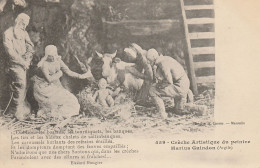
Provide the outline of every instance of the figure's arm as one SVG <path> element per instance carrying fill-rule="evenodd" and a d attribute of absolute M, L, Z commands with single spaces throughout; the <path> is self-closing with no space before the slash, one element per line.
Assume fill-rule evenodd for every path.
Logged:
<path fill-rule="evenodd" d="M 61 69 L 62 71 L 69 76 L 72 77 L 80 79 L 85 79 L 92 76 L 93 75 L 89 72 L 91 71 L 89 69 L 86 73 L 82 74 L 77 73 L 70 70 L 66 64 L 61 60 L 60 59 Z"/>
<path fill-rule="evenodd" d="M 34 50 L 34 45 L 31 40 L 28 33 L 25 31 L 25 37 L 26 47 L 26 51 L 25 55 L 26 57 L 29 61 L 29 63 L 32 59 L 32 57 L 35 51 Z"/>
<path fill-rule="evenodd" d="M 146 64 L 144 68 L 146 76 L 145 77 L 146 80 L 153 81 L 154 76 L 153 75 L 153 70 L 150 64 Z"/>
<path fill-rule="evenodd" d="M 80 74 L 77 73 L 70 70 L 66 64 L 61 60 L 60 59 L 61 70 L 66 74 L 71 77 L 78 78 L 80 78 Z"/>
<path fill-rule="evenodd" d="M 15 64 L 21 65 L 24 69 L 28 69 L 29 65 L 22 57 L 22 56 L 19 55 L 14 51 L 11 37 L 8 34 L 4 33 L 3 42 L 5 49 L 9 56 L 12 62 L 17 63 Z"/>
<path fill-rule="evenodd" d="M 98 91 L 96 91 L 92 97 L 95 102 L 98 96 Z"/>
<path fill-rule="evenodd" d="M 110 91 L 110 95 L 113 97 L 118 95 L 121 90 L 121 88 L 119 86 L 114 92 L 110 90 L 108 91 Z"/>
<path fill-rule="evenodd" d="M 144 79 L 145 77 L 145 75 L 137 70 L 136 68 L 132 67 L 126 67 L 126 71 L 130 73 L 138 78 Z"/>
<path fill-rule="evenodd" d="M 168 66 L 164 66 L 160 65 L 160 67 L 162 70 L 163 75 L 165 80 L 170 84 L 173 84 L 173 80 L 171 72 L 169 67 Z"/>
<path fill-rule="evenodd" d="M 58 71 L 58 72 L 52 75 L 49 74 L 49 70 L 47 66 L 45 65 L 47 64 L 43 64 L 43 66 L 41 68 L 44 75 L 47 81 L 50 83 L 54 81 L 59 80 L 62 75 L 62 71 Z"/>
<path fill-rule="evenodd" d="M 61 77 L 62 77 L 63 74 L 61 70 L 59 70 L 59 71 L 52 75 L 50 76 L 54 79 L 52 80 L 57 80 Z"/>
<path fill-rule="evenodd" d="M 29 47 L 30 52 L 34 52 L 33 47 L 34 49 L 34 45 L 30 38 L 29 34 L 25 31 L 25 40 L 28 45 L 30 45 L 30 49 Z"/>

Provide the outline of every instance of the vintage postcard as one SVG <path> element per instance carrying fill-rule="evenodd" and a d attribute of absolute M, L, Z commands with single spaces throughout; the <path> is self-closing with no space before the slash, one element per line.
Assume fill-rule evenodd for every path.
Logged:
<path fill-rule="evenodd" d="M 239 0 L 76 0 L 0 0 L 0 144 L 0 167 L 6 168 L 13 167 L 66 167 L 137 168 L 178 167 L 182 168 L 205 167 L 259 168 L 260 139 L 259 132 L 260 106 L 257 99 L 260 94 L 259 55 L 260 22 L 258 9 L 260 2 L 253 0 L 244 1 Z"/>

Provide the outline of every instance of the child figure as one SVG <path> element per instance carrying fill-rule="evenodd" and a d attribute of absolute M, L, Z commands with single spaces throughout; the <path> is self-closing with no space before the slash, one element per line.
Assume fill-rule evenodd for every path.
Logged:
<path fill-rule="evenodd" d="M 107 81 L 103 78 L 102 77 L 99 81 L 98 85 L 99 89 L 100 90 L 97 90 L 93 96 L 93 99 L 96 101 L 97 98 L 97 102 L 102 105 L 106 107 L 110 106 L 108 107 L 114 106 L 114 101 L 113 97 L 119 94 L 120 90 L 119 86 L 114 92 L 111 90 L 106 88 L 107 86 Z"/>

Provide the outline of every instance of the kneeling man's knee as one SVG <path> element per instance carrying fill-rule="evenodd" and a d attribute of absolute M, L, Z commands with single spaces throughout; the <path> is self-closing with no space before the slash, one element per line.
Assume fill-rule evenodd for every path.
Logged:
<path fill-rule="evenodd" d="M 149 93 L 151 97 L 153 97 L 157 96 L 157 88 L 154 86 L 153 86 L 149 89 Z"/>

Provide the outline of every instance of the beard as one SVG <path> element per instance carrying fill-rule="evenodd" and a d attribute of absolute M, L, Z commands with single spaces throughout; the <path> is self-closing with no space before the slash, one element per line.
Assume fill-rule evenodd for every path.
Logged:
<path fill-rule="evenodd" d="M 14 28 L 14 34 L 16 37 L 16 38 L 20 39 L 24 39 L 25 37 L 25 30 L 24 30 L 20 28 Z"/>

